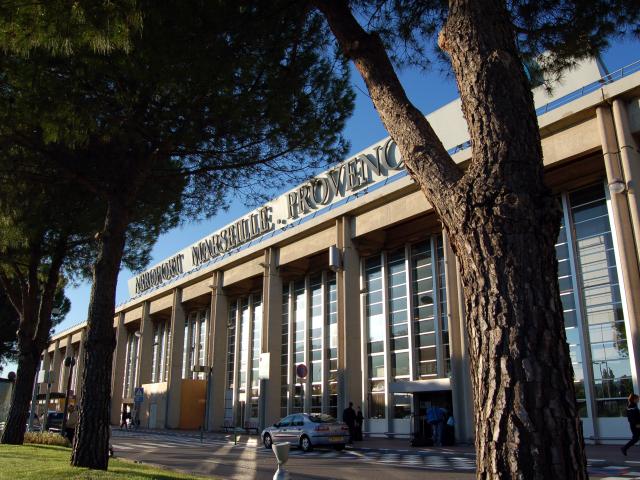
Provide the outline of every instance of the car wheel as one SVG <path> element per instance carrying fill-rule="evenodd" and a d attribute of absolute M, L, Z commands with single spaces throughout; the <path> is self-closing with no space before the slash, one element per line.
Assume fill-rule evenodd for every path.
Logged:
<path fill-rule="evenodd" d="M 305 435 L 301 438 L 300 442 L 300 446 L 304 452 L 308 452 L 312 450 L 313 448 L 312 444 L 309 438 Z"/>
<path fill-rule="evenodd" d="M 336 446 L 335 444 L 333 448 L 337 451 L 341 451 L 345 449 L 345 444 L 337 444 Z"/>
<path fill-rule="evenodd" d="M 263 439 L 263 443 L 265 447 L 265 448 L 270 449 L 272 448 L 272 439 L 270 435 L 271 434 L 265 434 L 264 438 Z"/>

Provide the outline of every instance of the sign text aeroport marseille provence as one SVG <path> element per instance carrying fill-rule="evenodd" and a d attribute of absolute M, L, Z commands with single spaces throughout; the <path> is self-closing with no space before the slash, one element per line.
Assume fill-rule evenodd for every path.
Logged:
<path fill-rule="evenodd" d="M 311 179 L 209 236 L 182 250 L 172 257 L 129 280 L 129 294 L 134 296 L 156 287 L 182 274 L 190 271 L 274 229 L 279 224 L 284 228 L 289 220 L 295 220 L 340 200 L 353 192 L 387 178 L 390 174 L 403 168 L 402 158 L 394 143 L 390 138 L 375 145 L 364 152 Z"/>

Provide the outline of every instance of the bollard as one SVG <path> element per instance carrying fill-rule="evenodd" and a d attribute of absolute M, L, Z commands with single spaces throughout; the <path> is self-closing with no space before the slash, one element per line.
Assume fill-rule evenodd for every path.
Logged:
<path fill-rule="evenodd" d="M 289 480 L 289 473 L 285 470 L 284 466 L 287 461 L 290 447 L 289 443 L 274 443 L 272 447 L 278 463 L 278 468 L 273 477 L 273 480 Z"/>

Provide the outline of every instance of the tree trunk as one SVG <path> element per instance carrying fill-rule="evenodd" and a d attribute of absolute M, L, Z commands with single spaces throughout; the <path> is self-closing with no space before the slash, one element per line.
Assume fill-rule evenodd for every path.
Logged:
<path fill-rule="evenodd" d="M 440 46 L 450 54 L 473 147 L 471 166 L 457 186 L 459 194 L 453 208 L 462 215 L 446 225 L 452 245 L 460 261 L 470 353 L 476 430 L 477 478 L 534 479 L 587 477 L 583 441 L 576 404 L 571 363 L 566 339 L 557 279 L 557 263 L 554 246 L 559 232 L 560 209 L 543 182 L 542 150 L 531 90 L 516 48 L 511 23 L 503 2 L 497 0 L 451 1 L 448 19 L 440 37 Z"/>
<path fill-rule="evenodd" d="M 3 276 L 2 281 L 20 318 L 18 333 L 18 369 L 8 417 L 0 443 L 15 444 L 23 444 L 37 369 L 41 353 L 46 346 L 51 328 L 51 312 L 62 266 L 66 253 L 67 235 L 61 235 L 52 256 L 45 282 L 41 284 L 38 278 L 38 272 L 43 265 L 42 247 L 43 237 L 36 237 L 36 242 L 31 242 L 30 248 L 28 282 L 22 282 L 21 294 L 14 292 L 10 293 L 9 280 Z"/>
<path fill-rule="evenodd" d="M 24 437 L 29 414 L 29 407 L 32 397 L 34 382 L 41 349 L 36 348 L 33 342 L 29 342 L 31 346 L 27 346 L 23 342 L 20 346 L 17 374 L 11 399 L 11 404 L 5 427 L 0 443 L 7 444 L 21 445 L 24 441 Z"/>
<path fill-rule="evenodd" d="M 115 337 L 113 327 L 117 278 L 125 244 L 125 238 L 129 220 L 128 213 L 121 200 L 111 198 L 109 202 L 103 230 L 99 242 L 99 252 L 93 270 L 93 280 L 88 315 L 88 323 L 82 380 L 82 398 L 79 413 L 79 423 L 75 431 L 71 464 L 75 466 L 106 470 L 108 465 L 108 451 L 110 435 L 110 410 L 112 362 L 115 345 Z"/>
<path fill-rule="evenodd" d="M 362 30 L 344 1 L 313 0 L 315 5 L 323 12 L 342 49 L 362 74 L 383 123 L 397 144 L 408 169 L 439 216 L 460 262 L 468 332 L 476 430 L 477 479 L 587 479 L 582 433 L 576 406 L 572 369 L 566 339 L 557 279 L 557 263 L 554 246 L 559 230 L 560 209 L 543 182 L 542 150 L 531 91 L 516 49 L 513 30 L 504 2 L 497 0 L 451 0 L 447 21 L 438 41 L 442 49 L 450 54 L 472 143 L 472 159 L 464 175 L 448 155 L 426 121 L 408 101 L 379 38 Z"/>

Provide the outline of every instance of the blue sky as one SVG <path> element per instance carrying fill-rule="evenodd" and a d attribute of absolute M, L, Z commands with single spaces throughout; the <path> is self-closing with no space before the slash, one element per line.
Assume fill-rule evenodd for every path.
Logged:
<path fill-rule="evenodd" d="M 457 91 L 453 78 L 446 78 L 435 70 L 426 73 L 410 69 L 400 72 L 400 77 L 409 97 L 423 113 L 427 114 L 457 98 Z M 234 199 L 229 210 L 206 221 L 184 225 L 161 236 L 153 248 L 151 265 L 163 259 L 236 219 L 249 210 L 239 199 Z M 367 89 L 355 70 L 352 74 L 352 81 L 357 94 L 355 111 L 347 123 L 344 134 L 351 144 L 351 155 L 388 136 L 368 96 L 364 93 Z M 66 291 L 72 303 L 71 309 L 65 320 L 55 330 L 60 331 L 81 322 L 86 318 L 90 289 L 90 284 L 86 283 Z M 640 42 L 631 40 L 616 43 L 603 57 L 606 66 L 613 71 L 630 64 L 640 59 Z M 119 276 L 117 292 L 117 304 L 122 302 L 128 298 L 127 281 L 133 274 L 124 269 Z M 292 186 L 283 186 L 283 192 Z"/>

